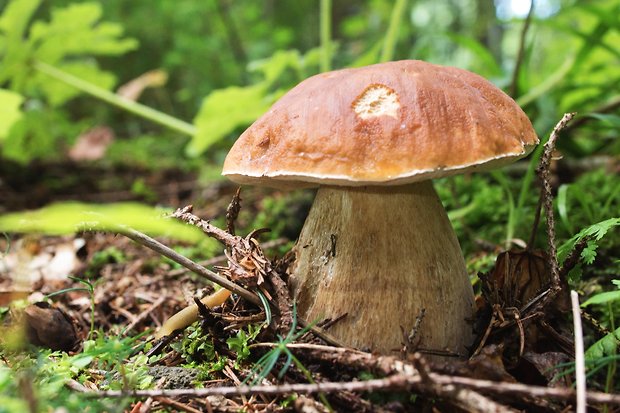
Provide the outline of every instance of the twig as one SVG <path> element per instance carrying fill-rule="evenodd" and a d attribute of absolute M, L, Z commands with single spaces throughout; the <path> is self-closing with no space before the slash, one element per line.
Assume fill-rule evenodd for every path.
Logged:
<path fill-rule="evenodd" d="M 568 276 L 569 271 L 574 268 L 580 260 L 581 254 L 587 245 L 589 237 L 585 237 L 575 244 L 575 245 L 571 251 L 566 257 L 560 270 L 560 277 L 563 279 Z"/>
<path fill-rule="evenodd" d="M 576 387 L 577 396 L 576 397 L 576 413 L 586 413 L 586 380 L 585 369 L 584 350 L 583 335 L 579 302 L 579 298 L 576 291 L 572 291 L 570 292 L 573 317 L 575 344 L 575 365 Z"/>
<path fill-rule="evenodd" d="M 178 208 L 175 212 L 170 215 L 172 218 L 176 218 L 200 229 L 206 234 L 214 238 L 223 244 L 228 247 L 232 247 L 238 244 L 242 238 L 229 233 L 213 225 L 208 221 L 201 219 L 195 215 L 192 214 L 193 206 L 189 205 L 182 208 Z"/>
<path fill-rule="evenodd" d="M 225 254 L 222 254 L 207 260 L 201 261 L 197 263 L 205 267 L 224 263 L 228 260 Z M 281 246 L 290 241 L 286 238 L 278 238 L 278 239 L 267 241 L 260 246 L 265 250 Z M 169 271 L 166 275 L 170 277 L 174 277 L 182 275 L 192 271 L 185 268 L 180 268 L 173 270 Z"/>
<path fill-rule="evenodd" d="M 172 399 L 165 397 L 157 397 L 156 400 L 163 405 L 166 406 L 172 407 L 172 408 L 180 410 L 191 413 L 201 413 L 201 411 L 194 408 L 188 405 Z"/>
<path fill-rule="evenodd" d="M 276 395 L 291 393 L 312 394 L 321 392 L 328 393 L 343 391 L 382 391 L 420 389 L 421 379 L 419 375 L 412 375 L 396 374 L 389 377 L 364 381 L 332 382 L 326 382 L 314 384 L 296 384 L 243 386 L 227 386 L 195 389 L 143 390 L 126 391 L 120 390 L 96 391 L 84 391 L 85 396 L 96 397 L 177 397 L 186 396 L 203 398 L 209 396 L 235 396 L 255 394 Z M 496 395 L 510 395 L 516 397 L 533 396 L 566 401 L 574 401 L 576 394 L 574 390 L 567 388 L 553 388 L 515 383 L 492 381 L 430 373 L 431 378 L 439 384 L 459 386 Z M 620 406 L 620 394 L 611 394 L 599 392 L 587 392 L 587 397 L 591 403 L 610 404 Z"/>
<path fill-rule="evenodd" d="M 518 81 L 520 70 L 522 64 L 525 47 L 525 42 L 527 33 L 529 29 L 534 12 L 535 6 L 535 1 L 533 0 L 531 2 L 530 8 L 526 17 L 524 23 L 520 36 L 519 46 L 517 54 L 516 60 L 509 92 L 510 96 L 511 96 L 515 99 L 518 92 Z"/>
<path fill-rule="evenodd" d="M 427 386 L 431 393 L 437 396 L 448 400 L 467 411 L 504 413 L 515 412 L 515 410 L 502 405 L 470 389 L 464 389 L 451 384 L 447 384 L 442 385 L 434 381 L 431 375 L 430 369 L 425 359 L 417 352 L 412 358 L 412 362 L 421 378 L 423 384 Z"/>
<path fill-rule="evenodd" d="M 196 273 L 240 296 L 254 304 L 261 306 L 262 304 L 258 296 L 242 287 L 190 260 L 170 248 L 147 235 L 133 229 L 127 228 L 121 233 L 138 243 L 145 246 L 178 263 L 191 271 Z"/>
<path fill-rule="evenodd" d="M 536 171 L 540 179 L 542 188 L 541 193 L 542 204 L 545 210 L 548 241 L 548 249 L 547 253 L 549 258 L 548 263 L 551 273 L 551 284 L 548 294 L 541 295 L 538 301 L 533 300 L 528 305 L 531 312 L 537 312 L 554 299 L 561 289 L 561 285 L 560 272 L 558 267 L 557 254 L 555 243 L 555 228 L 553 208 L 553 198 L 549 175 L 550 164 L 553 151 L 560 132 L 565 129 L 568 123 L 574 117 L 574 113 L 566 113 L 554 128 L 544 148 L 539 165 Z"/>
<path fill-rule="evenodd" d="M 226 216 L 227 232 L 235 236 L 235 226 L 234 224 L 237 218 L 241 208 L 240 188 L 238 188 L 230 203 L 228 207 L 227 206 Z"/>
<path fill-rule="evenodd" d="M 545 146 L 537 172 L 542 182 L 543 204 L 545 209 L 548 238 L 548 253 L 551 258 L 551 270 L 554 287 L 559 287 L 560 282 L 556 248 L 555 243 L 555 229 L 553 209 L 553 200 L 549 175 L 549 171 L 552 154 L 557 140 L 559 136 L 560 131 L 564 129 L 570 120 L 574 117 L 574 113 L 566 113 L 560 121 L 554 128 Z"/>
<path fill-rule="evenodd" d="M 192 214 L 192 206 L 177 209 L 171 216 L 177 218 L 201 229 L 208 235 L 217 239 L 227 247 L 228 267 L 222 270 L 233 280 L 240 280 L 244 285 L 260 287 L 266 278 L 272 287 L 274 292 L 272 303 L 278 310 L 280 332 L 283 336 L 287 334 L 292 324 L 292 314 L 289 294 L 287 286 L 273 267 L 270 260 L 266 257 L 255 237 L 264 230 L 255 230 L 246 237 L 234 236 L 231 232 L 234 228 L 233 222 L 237 215 L 240 207 L 238 190 L 228 209 L 227 216 L 227 222 L 228 232 L 222 230 Z"/>

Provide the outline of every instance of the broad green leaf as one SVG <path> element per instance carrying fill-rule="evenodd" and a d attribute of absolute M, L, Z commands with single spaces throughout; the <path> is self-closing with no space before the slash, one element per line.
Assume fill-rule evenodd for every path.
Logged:
<path fill-rule="evenodd" d="M 24 69 L 24 63 L 28 58 L 30 51 L 23 41 L 28 23 L 36 10 L 40 4 L 40 0 L 12 0 L 6 7 L 0 19 L 0 62 L 0 85 L 13 77 L 18 76 L 26 77 L 28 71 Z M 14 88 L 14 91 L 20 91 L 20 88 Z"/>
<path fill-rule="evenodd" d="M 199 155 L 240 126 L 246 126 L 267 111 L 275 99 L 274 95 L 268 95 L 266 81 L 255 85 L 246 87 L 230 87 L 214 91 L 203 100 L 202 106 L 194 121 L 197 131 L 187 148 L 187 153 L 191 156 Z"/>
<path fill-rule="evenodd" d="M 588 116 L 599 120 L 603 123 L 606 124 L 611 127 L 616 128 L 620 128 L 620 116 L 611 114 L 591 113 L 586 116 Z"/>
<path fill-rule="evenodd" d="M 40 96 L 41 90 L 52 106 L 57 106 L 81 93 L 76 89 L 59 83 L 35 70 L 36 62 L 44 62 L 62 69 L 100 87 L 109 88 L 114 84 L 112 75 L 97 69 L 93 56 L 122 54 L 137 47 L 137 41 L 130 38 L 123 38 L 123 27 L 117 23 L 101 22 L 102 6 L 97 2 L 88 2 L 71 4 L 65 7 L 52 8 L 50 21 L 36 20 L 28 30 L 28 22 L 32 13 L 39 3 L 31 0 L 15 0 L 7 9 L 0 21 L 0 40 L 2 63 L 0 67 L 0 83 L 8 82 L 10 89 L 26 96 Z M 2 30 L 9 31 L 2 36 Z"/>
<path fill-rule="evenodd" d="M 34 108 L 24 112 L 22 118 L 13 125 L 9 134 L 2 143 L 2 156 L 7 159 L 11 159 L 17 162 L 24 164 L 33 159 L 40 158 L 52 159 L 62 154 L 58 149 L 62 142 L 66 142 L 83 131 L 89 125 L 81 122 L 69 121 L 61 110 L 50 111 L 39 108 Z"/>
<path fill-rule="evenodd" d="M 15 122 L 19 121 L 23 114 L 20 109 L 20 107 L 23 101 L 23 97 L 17 93 L 2 89 L 0 89 L 0 106 L 3 110 L 0 110 L 0 142 L 5 139 L 9 131 Z"/>
<path fill-rule="evenodd" d="M 198 242 L 206 238 L 201 231 L 194 227 L 164 217 L 162 210 L 136 203 L 120 203 L 101 205 L 72 202 L 64 202 L 55 204 L 33 211 L 11 213 L 0 216 L 0 231 L 22 233 L 40 233 L 54 235 L 69 234 L 86 230 L 121 232 L 128 227 L 150 234 L 168 237 L 189 242 Z"/>
<path fill-rule="evenodd" d="M 616 350 L 620 341 L 620 328 L 617 329 L 596 342 L 586 350 L 585 355 L 585 359 L 588 360 L 598 359 L 605 356 L 610 355 L 616 355 Z"/>
<path fill-rule="evenodd" d="M 586 307 L 590 305 L 602 304 L 607 303 L 613 301 L 620 300 L 620 289 L 615 291 L 610 291 L 597 294 L 589 298 L 588 300 L 581 304 L 582 307 Z"/>
<path fill-rule="evenodd" d="M 102 14 L 101 4 L 97 3 L 83 3 L 81 4 L 73 4 L 61 9 L 55 9 L 52 13 L 52 17 L 49 23 L 40 21 L 33 24 L 30 36 L 30 41 L 37 45 L 37 58 L 53 65 L 61 58 L 86 54 L 105 55 L 118 55 L 137 48 L 137 41 L 133 39 L 121 39 L 123 28 L 118 23 L 98 22 Z"/>
<path fill-rule="evenodd" d="M 0 33 L 6 37 L 9 43 L 17 41 L 24 36 L 28 23 L 41 2 L 41 0 L 11 0 L 5 8 L 0 20 Z"/>
<path fill-rule="evenodd" d="M 567 208 L 568 191 L 571 185 L 563 184 L 558 188 L 558 192 L 556 200 L 559 215 L 563 223 L 568 230 L 572 232 L 572 226 L 568 217 L 568 206 Z"/>

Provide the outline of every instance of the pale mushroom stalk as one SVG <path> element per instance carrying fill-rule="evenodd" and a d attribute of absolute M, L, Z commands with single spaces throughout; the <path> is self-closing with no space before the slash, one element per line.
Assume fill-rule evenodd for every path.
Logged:
<path fill-rule="evenodd" d="M 472 337 L 473 295 L 457 240 L 430 180 L 441 177 L 502 166 L 527 155 L 539 143 L 528 117 L 511 98 L 491 83 L 477 75 L 458 68 L 445 67 L 418 61 L 399 61 L 320 74 L 305 80 L 286 94 L 240 136 L 226 158 L 222 173 L 238 183 L 287 188 L 320 186 L 317 197 L 295 248 L 296 262 L 291 268 L 291 286 L 301 316 L 310 321 L 348 314 L 329 329 L 331 333 L 348 345 L 388 353 L 400 347 L 405 336 L 410 333 L 423 309 L 426 313 L 411 346 L 421 348 L 465 354 Z"/>
<path fill-rule="evenodd" d="M 346 318 L 330 327 L 330 332 L 354 347 L 370 349 L 384 353 L 399 349 L 399 332 L 401 327 L 409 334 L 422 310 L 425 314 L 415 340 L 422 349 L 441 350 L 463 355 L 472 338 L 473 294 L 458 241 L 442 205 L 430 181 L 392 187 L 320 187 L 295 249 L 296 265 L 292 270 L 292 285 L 299 311 L 308 320 L 334 319 L 346 313 Z"/>

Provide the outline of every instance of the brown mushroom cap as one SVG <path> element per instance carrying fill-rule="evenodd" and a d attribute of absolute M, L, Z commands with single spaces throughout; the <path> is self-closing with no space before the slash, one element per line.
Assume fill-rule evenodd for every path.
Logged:
<path fill-rule="evenodd" d="M 529 120 L 519 106 L 506 94 L 484 78 L 465 70 L 418 61 L 406 60 L 319 74 L 300 83 L 273 105 L 271 109 L 242 134 L 229 153 L 224 163 L 223 174 L 239 183 L 279 187 L 311 186 L 315 184 L 347 186 L 376 185 L 400 185 L 459 173 L 475 169 L 487 169 L 509 163 L 528 154 L 539 141 Z"/>

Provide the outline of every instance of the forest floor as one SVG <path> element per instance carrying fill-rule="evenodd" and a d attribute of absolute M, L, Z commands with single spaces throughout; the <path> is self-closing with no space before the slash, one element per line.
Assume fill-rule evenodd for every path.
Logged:
<path fill-rule="evenodd" d="M 208 217 L 223 228 L 204 222 L 208 235 L 219 237 L 221 244 L 209 244 L 208 251 L 162 238 L 160 242 L 222 275 L 230 275 L 231 268 L 249 257 L 259 264 L 248 270 L 250 276 L 266 275 L 260 289 L 272 297 L 273 313 L 245 298 L 245 290 L 211 309 L 201 306 L 197 323 L 156 340 L 153 335 L 177 310 L 194 305 L 194 298 L 215 295 L 212 281 L 175 263 L 175 256 L 164 258 L 145 243 L 119 234 L 85 232 L 72 236 L 46 237 L 29 235 L 0 241 L 0 249 L 6 252 L 0 272 L 0 306 L 5 308 L 16 299 L 26 298 L 30 304 L 11 309 L 4 323 L 15 326 L 22 319 L 29 344 L 57 352 L 46 353 L 46 363 L 71 366 L 62 377 L 63 394 L 80 395 L 82 405 L 96 410 L 155 411 L 293 411 L 304 412 L 343 411 L 423 411 L 544 412 L 571 411 L 586 404 L 575 398 L 584 394 L 574 378 L 579 378 L 579 351 L 575 354 L 575 341 L 580 342 L 569 314 L 576 309 L 564 279 L 572 261 L 557 269 L 545 250 L 515 250 L 500 254 L 494 269 L 481 278 L 474 324 L 477 335 L 468 360 L 428 356 L 404 335 L 403 346 L 387 356 L 336 346 L 329 338 L 329 322 L 322 322 L 313 330 L 300 326 L 284 286 L 287 279 L 285 255 L 299 227 L 279 231 L 287 236 L 264 241 L 259 236 L 240 238 L 225 231 L 237 216 L 236 186 L 222 182 L 201 189 L 191 174 L 169 170 L 148 178 L 149 196 L 166 205 L 197 205 L 192 212 L 197 217 Z M 7 210 L 38 207 L 53 201 L 76 198 L 99 202 L 140 199 L 130 185 L 143 171 L 98 169 L 59 164 L 45 167 L 45 177 L 75 177 L 51 191 L 36 167 L 15 175 L 1 187 Z M 240 231 L 247 234 L 255 228 L 245 228 L 259 212 L 265 191 L 249 190 L 242 193 Z M 587 404 L 592 411 L 619 411 L 620 395 L 606 394 L 595 388 L 587 393 Z M 42 382 L 22 382 L 18 392 L 30 407 L 46 403 Z M 307 196 L 286 207 L 302 222 L 309 205 Z M 18 365 L 18 360 L 2 355 L 6 365 Z M 14 188 L 31 188 L 27 193 Z M 552 279 L 555 270 L 560 279 Z"/>

